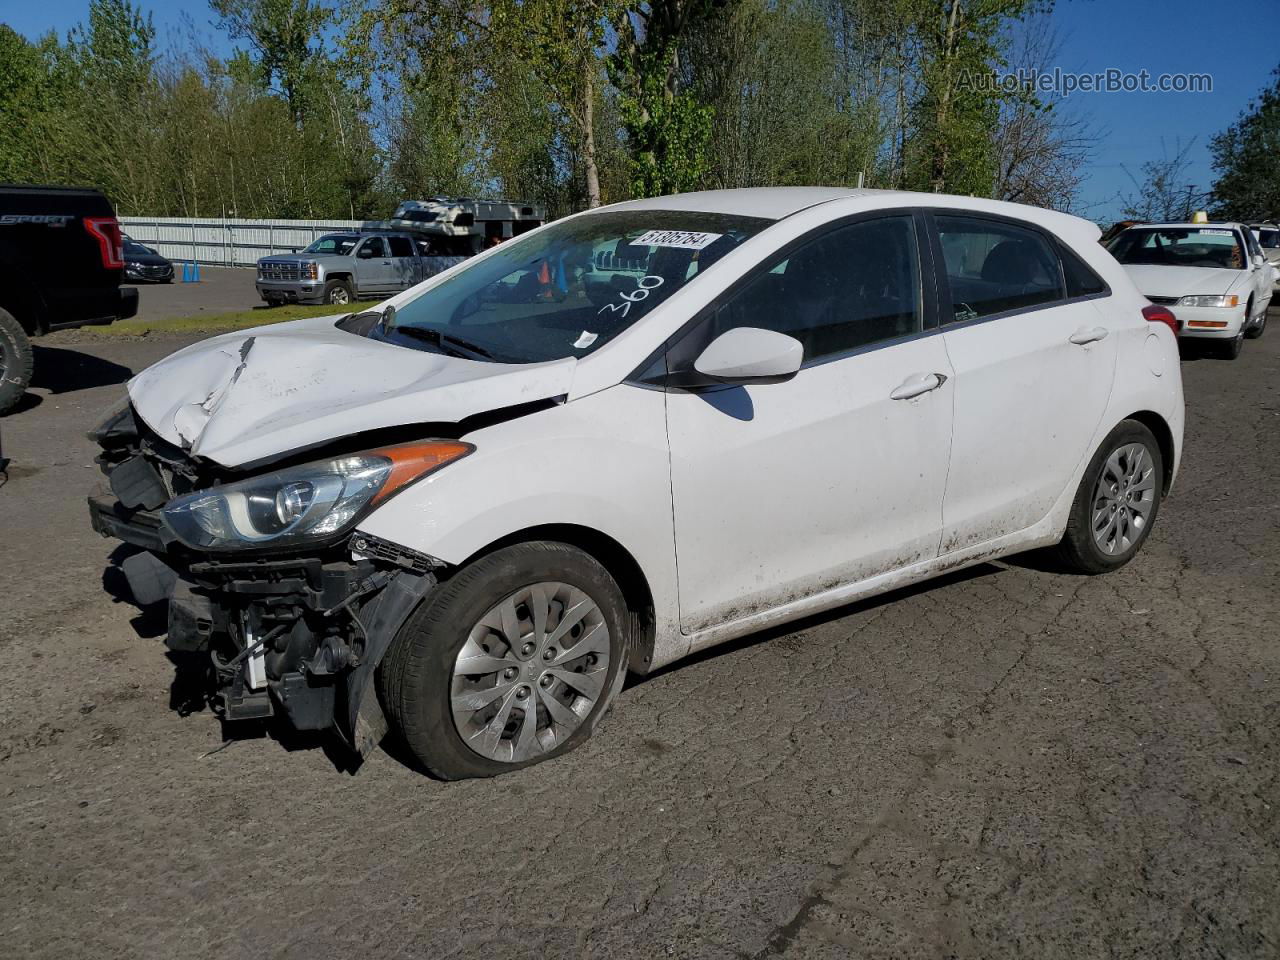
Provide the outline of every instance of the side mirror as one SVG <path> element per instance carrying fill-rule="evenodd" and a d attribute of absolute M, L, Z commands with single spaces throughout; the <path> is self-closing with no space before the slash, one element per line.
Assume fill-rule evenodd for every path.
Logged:
<path fill-rule="evenodd" d="M 1262 267 L 1267 263 L 1266 258 L 1261 254 L 1254 254 L 1252 257 L 1253 266 L 1258 267 Z"/>
<path fill-rule="evenodd" d="M 373 259 L 375 254 L 373 248 L 366 245 L 359 250 L 357 256 L 358 259 Z"/>
<path fill-rule="evenodd" d="M 695 372 L 712 381 L 730 384 L 757 384 L 782 382 L 795 376 L 803 362 L 803 345 L 795 338 L 778 332 L 752 327 L 742 327 L 726 331 L 710 343 L 694 361 Z"/>

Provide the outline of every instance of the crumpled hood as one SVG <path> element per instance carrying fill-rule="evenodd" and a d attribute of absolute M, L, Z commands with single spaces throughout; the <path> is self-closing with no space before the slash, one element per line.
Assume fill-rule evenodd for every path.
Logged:
<path fill-rule="evenodd" d="M 577 360 L 570 358 L 545 363 L 517 365 L 472 361 L 375 341 L 336 329 L 334 317 L 320 317 L 222 335 L 185 348 L 141 372 L 128 383 L 128 394 L 136 412 L 158 435 L 196 455 L 233 468 L 368 430 L 424 422 L 457 422 L 471 415 L 568 394 Z"/>
<path fill-rule="evenodd" d="M 1138 265 L 1125 265 L 1125 269 L 1143 296 L 1180 297 L 1190 295 L 1221 295 L 1231 292 L 1233 286 L 1248 272 L 1221 268 Z"/>

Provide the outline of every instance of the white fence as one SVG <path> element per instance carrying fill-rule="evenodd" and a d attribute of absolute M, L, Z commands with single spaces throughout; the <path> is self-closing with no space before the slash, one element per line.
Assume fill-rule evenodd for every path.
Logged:
<path fill-rule="evenodd" d="M 324 234 L 362 228 L 367 222 L 356 220 L 271 220 L 156 218 L 121 216 L 120 220 L 124 233 L 173 261 L 196 261 L 203 264 L 226 266 L 253 266 L 259 257 L 297 252 Z"/>

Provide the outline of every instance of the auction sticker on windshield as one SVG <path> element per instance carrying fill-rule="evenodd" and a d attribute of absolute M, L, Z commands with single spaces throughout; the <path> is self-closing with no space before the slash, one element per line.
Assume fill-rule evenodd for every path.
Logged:
<path fill-rule="evenodd" d="M 723 234 L 685 231 L 665 230 L 652 230 L 643 234 L 631 243 L 637 246 L 651 246 L 701 250 L 720 238 Z"/>

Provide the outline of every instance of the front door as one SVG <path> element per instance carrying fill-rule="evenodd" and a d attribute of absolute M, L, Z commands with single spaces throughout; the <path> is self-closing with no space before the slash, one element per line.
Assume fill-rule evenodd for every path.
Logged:
<path fill-rule="evenodd" d="M 355 266 L 358 292 L 361 296 L 384 293 L 392 289 L 392 265 L 385 239 L 379 235 L 365 238 L 356 253 Z"/>
<path fill-rule="evenodd" d="M 1085 457 L 1109 399 L 1119 340 L 1096 305 L 1105 301 L 1068 298 L 1056 247 L 1041 231 L 1007 221 L 956 215 L 937 215 L 936 221 L 955 322 L 944 327 L 943 337 L 955 372 L 952 454 L 943 513 L 942 555 L 1024 530 L 1046 516 Z"/>
<path fill-rule="evenodd" d="M 937 556 L 951 429 L 951 373 L 942 339 L 925 330 L 916 221 L 904 213 L 829 227 L 774 256 L 735 289 L 668 352 L 668 369 L 678 375 L 714 337 L 734 327 L 762 327 L 795 336 L 805 347 L 805 363 L 797 375 L 784 383 L 669 392 L 667 405 L 682 630 L 693 633 Z"/>

